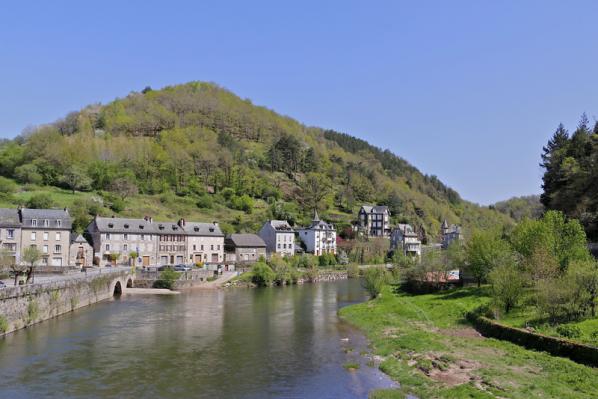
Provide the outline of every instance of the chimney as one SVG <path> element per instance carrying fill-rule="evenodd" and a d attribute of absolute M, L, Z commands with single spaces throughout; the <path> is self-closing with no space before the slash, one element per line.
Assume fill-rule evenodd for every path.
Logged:
<path fill-rule="evenodd" d="M 213 225 L 216 227 L 218 227 L 218 222 L 217 221 L 213 221 Z"/>
<path fill-rule="evenodd" d="M 178 223 L 178 224 L 180 227 L 184 227 L 185 225 L 185 219 L 183 218 L 181 218 Z"/>

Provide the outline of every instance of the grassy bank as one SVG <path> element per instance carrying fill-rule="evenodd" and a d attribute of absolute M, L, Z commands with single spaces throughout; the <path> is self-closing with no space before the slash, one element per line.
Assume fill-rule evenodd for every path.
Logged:
<path fill-rule="evenodd" d="M 341 316 L 359 327 L 366 333 L 372 344 L 374 354 L 382 358 L 381 369 L 401 384 L 401 389 L 390 391 L 379 391 L 372 394 L 373 398 L 402 398 L 411 393 L 423 398 L 492 398 L 496 397 L 513 398 L 594 398 L 598 389 L 598 370 L 577 364 L 572 361 L 525 349 L 510 343 L 481 337 L 465 322 L 464 313 L 490 301 L 486 288 L 467 288 L 427 295 L 410 295 L 386 286 L 381 297 L 369 302 L 342 308 Z"/>

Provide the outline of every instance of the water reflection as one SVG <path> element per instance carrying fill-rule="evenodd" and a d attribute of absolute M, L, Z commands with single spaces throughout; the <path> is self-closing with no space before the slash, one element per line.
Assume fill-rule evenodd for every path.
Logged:
<path fill-rule="evenodd" d="M 377 370 L 366 366 L 354 373 L 347 372 L 341 365 L 353 359 L 365 344 L 362 337 L 337 318 L 338 307 L 364 300 L 364 294 L 357 281 L 349 281 L 268 289 L 237 289 L 225 291 L 195 291 L 172 297 L 136 296 L 98 304 L 11 335 L 0 341 L 0 398 L 48 397 L 107 398 L 114 397 L 215 398 L 364 398 L 373 387 L 387 387 L 393 384 Z M 341 340 L 350 336 L 350 345 L 355 349 L 352 355 L 344 353 Z"/>

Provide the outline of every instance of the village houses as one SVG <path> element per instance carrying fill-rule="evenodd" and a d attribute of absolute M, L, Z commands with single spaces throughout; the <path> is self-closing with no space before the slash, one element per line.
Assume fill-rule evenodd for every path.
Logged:
<path fill-rule="evenodd" d="M 320 219 L 316 210 L 310 227 L 299 229 L 298 231 L 299 237 L 305 246 L 307 252 L 319 256 L 326 253 L 335 254 L 337 249 L 336 242 L 336 231 L 333 225 L 320 220 Z"/>
<path fill-rule="evenodd" d="M 412 226 L 408 224 L 398 224 L 397 227 L 392 230 L 391 239 L 390 250 L 394 252 L 399 250 L 403 255 L 410 256 L 421 256 L 421 252 L 422 244 L 417 234 Z"/>
<path fill-rule="evenodd" d="M 441 226 L 441 248 L 446 249 L 453 242 L 458 242 L 463 240 L 462 230 L 460 226 L 453 224 L 449 225 L 445 219 Z"/>
<path fill-rule="evenodd" d="M 295 249 L 294 240 L 295 242 L 295 231 L 286 220 L 269 220 L 263 225 L 258 234 L 266 244 L 267 252 L 270 254 L 278 254 L 282 256 L 293 256 Z"/>
<path fill-rule="evenodd" d="M 377 206 L 363 205 L 360 209 L 358 215 L 358 224 L 357 229 L 368 237 L 389 237 L 391 232 L 390 221 L 390 212 L 387 206 Z"/>
<path fill-rule="evenodd" d="M 266 244 L 262 238 L 255 234 L 229 234 L 225 239 L 226 263 L 238 263 L 251 264 L 257 262 L 261 257 L 266 258 Z"/>

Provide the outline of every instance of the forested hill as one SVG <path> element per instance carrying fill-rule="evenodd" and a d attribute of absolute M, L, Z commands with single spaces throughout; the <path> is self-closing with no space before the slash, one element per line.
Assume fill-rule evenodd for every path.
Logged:
<path fill-rule="evenodd" d="M 55 122 L 34 129 L 13 140 L 2 143 L 0 149 L 0 173 L 3 177 L 1 206 L 38 205 L 70 206 L 77 218 L 76 225 L 79 229 L 94 213 L 139 216 L 150 214 L 157 218 L 174 218 L 184 215 L 189 219 L 220 220 L 227 231 L 253 231 L 267 218 L 284 218 L 296 223 L 307 223 L 314 207 L 343 229 L 349 225 L 361 204 L 386 204 L 391 208 L 394 222 L 404 221 L 423 226 L 433 240 L 443 219 L 464 225 L 467 229 L 511 223 L 510 217 L 462 200 L 458 194 L 435 177 L 424 175 L 402 158 L 346 134 L 310 127 L 241 98 L 213 83 L 193 82 L 154 90 L 148 88 L 104 105 L 90 105 Z"/>
<path fill-rule="evenodd" d="M 571 134 L 561 123 L 547 144 L 543 149 L 541 166 L 546 170 L 543 176 L 543 191 L 540 199 L 546 208 L 563 211 L 567 216 L 579 219 L 583 225 L 589 238 L 594 241 L 598 240 L 598 120 L 592 127 L 587 117 L 584 113 L 579 123 L 575 130 Z"/>

